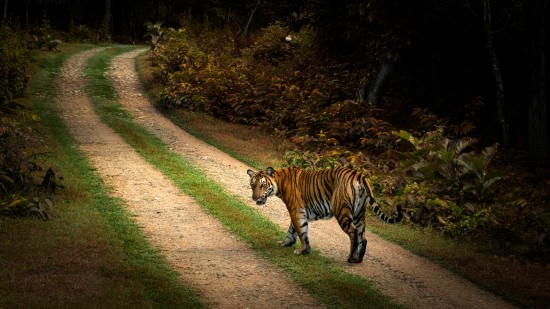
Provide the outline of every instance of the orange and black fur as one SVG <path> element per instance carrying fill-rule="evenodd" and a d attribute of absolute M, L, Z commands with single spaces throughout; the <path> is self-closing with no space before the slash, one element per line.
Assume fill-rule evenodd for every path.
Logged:
<path fill-rule="evenodd" d="M 365 237 L 365 213 L 367 204 L 372 208 L 374 213 L 384 221 L 390 223 L 399 222 L 403 216 L 401 207 L 397 205 L 397 216 L 391 218 L 386 216 L 375 201 L 371 188 L 365 176 L 359 172 L 344 168 L 336 168 L 331 170 L 311 171 L 306 171 L 293 167 L 275 170 L 271 166 L 265 171 L 255 172 L 251 170 L 247 171 L 253 193 L 252 198 L 259 206 L 266 203 L 267 197 L 274 196 L 281 198 L 286 205 L 290 215 L 291 221 L 286 238 L 281 242 L 282 246 L 293 246 L 299 236 L 301 247 L 295 250 L 295 254 L 306 254 L 310 252 L 310 248 L 308 236 L 308 221 L 331 218 L 335 216 L 341 228 L 350 237 L 350 253 L 348 257 L 348 263 L 361 263 L 366 250 L 367 241 Z"/>

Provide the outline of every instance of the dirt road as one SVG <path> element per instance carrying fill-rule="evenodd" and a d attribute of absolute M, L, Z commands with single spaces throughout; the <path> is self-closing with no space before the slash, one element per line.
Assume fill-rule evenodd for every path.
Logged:
<path fill-rule="evenodd" d="M 115 196 L 121 197 L 151 243 L 160 250 L 172 267 L 180 273 L 182 281 L 194 288 L 209 306 L 223 308 L 253 307 L 258 308 L 323 307 L 310 296 L 299 298 L 289 296 L 303 293 L 284 272 L 266 262 L 226 230 L 221 224 L 210 217 L 191 199 L 185 196 L 159 172 L 150 166 L 113 131 L 101 122 L 83 92 L 84 81 L 82 74 L 86 59 L 100 50 L 96 49 L 72 57 L 65 66 L 60 81 L 64 92 L 59 107 L 80 148 L 86 153 Z M 413 254 L 372 234 L 367 235 L 368 242 L 367 253 L 362 264 L 349 265 L 345 262 L 349 247 L 347 236 L 342 232 L 335 220 L 315 222 L 310 225 L 310 245 L 342 265 L 345 270 L 371 280 L 375 287 L 399 303 L 412 308 L 514 308 L 511 305 L 437 265 Z M 257 207 L 251 200 L 246 171 L 249 167 L 215 148 L 194 138 L 176 126 L 154 109 L 141 88 L 135 70 L 134 59 L 142 50 L 135 50 L 115 58 L 108 74 L 112 77 L 121 103 L 132 115 L 135 121 L 159 137 L 173 150 L 189 160 L 210 178 L 215 180 L 231 194 L 240 198 L 252 207 Z M 282 202 L 273 198 L 260 211 L 284 230 L 288 227 L 288 215 Z M 207 220 L 211 230 L 207 234 L 197 222 Z"/>
<path fill-rule="evenodd" d="M 91 102 L 84 94 L 85 81 L 82 74 L 86 60 L 101 49 L 95 49 L 79 54 L 72 58 L 64 65 L 59 82 L 63 91 L 58 105 L 69 129 L 80 148 L 84 151 L 108 186 L 112 188 L 113 195 L 122 198 L 128 210 L 141 228 L 151 244 L 157 248 L 166 258 L 169 264 L 180 274 L 181 280 L 198 292 L 199 296 L 210 308 L 257 308 L 261 307 L 278 308 L 318 308 L 322 306 L 300 288 L 281 270 L 275 268 L 258 256 L 245 244 L 232 235 L 217 221 L 205 213 L 201 207 L 192 199 L 180 193 L 178 188 L 163 175 L 144 160 L 111 129 L 104 124 L 94 112 Z M 304 294 L 302 298 L 289 297 L 297 291 Z"/>

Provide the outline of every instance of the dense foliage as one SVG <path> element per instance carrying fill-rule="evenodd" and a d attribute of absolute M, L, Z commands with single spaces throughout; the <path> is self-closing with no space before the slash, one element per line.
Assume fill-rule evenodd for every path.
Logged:
<path fill-rule="evenodd" d="M 51 201 L 40 199 L 30 196 L 34 185 L 33 173 L 41 169 L 36 162 L 36 154 L 40 148 L 40 137 L 31 125 L 38 117 L 15 99 L 23 96 L 29 80 L 30 68 L 33 57 L 32 47 L 42 47 L 35 44 L 36 40 L 30 38 L 28 34 L 15 26 L 0 26 L 0 77 L 0 129 L 0 215 L 23 216 L 34 213 L 44 218 L 49 218 L 51 214 Z M 51 185 L 51 181 L 56 181 L 53 175 L 48 184 Z"/>
<path fill-rule="evenodd" d="M 22 95 L 28 81 L 28 74 L 27 70 L 31 60 L 31 54 L 25 40 L 27 34 L 16 27 L 9 27 L 4 25 L 0 27 L 0 56 L 0 76 L 3 76 L 0 80 L 0 104 L 4 105 L 14 98 Z"/>
<path fill-rule="evenodd" d="M 291 33 L 283 26 L 276 24 L 263 30 L 252 45 L 238 51 L 233 44 L 219 46 L 215 43 L 203 42 L 197 43 L 189 39 L 185 30 L 179 30 L 166 37 L 163 43 L 158 44 L 152 54 L 152 62 L 158 66 L 158 77 L 168 84 L 166 90 L 162 95 L 164 101 L 171 106 L 206 112 L 230 121 L 264 126 L 278 133 L 281 137 L 292 138 L 297 143 L 319 148 L 327 146 L 345 145 L 363 148 L 380 148 L 391 136 L 391 126 L 378 117 L 382 111 L 374 106 L 360 103 L 353 99 L 355 85 L 350 81 L 352 72 L 334 63 L 317 63 L 312 61 L 316 56 L 311 48 L 314 34 L 308 27 L 297 33 Z M 289 35 L 290 43 L 284 40 Z"/>

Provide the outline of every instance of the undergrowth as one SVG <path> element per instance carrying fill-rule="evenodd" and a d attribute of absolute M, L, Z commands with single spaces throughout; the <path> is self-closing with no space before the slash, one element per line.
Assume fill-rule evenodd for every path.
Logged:
<path fill-rule="evenodd" d="M 39 47 L 27 32 L 22 30 L 17 24 L 3 23 L 0 27 L 0 79 L 0 216 L 21 217 L 36 215 L 44 219 L 50 219 L 52 215 L 52 202 L 49 195 L 58 188 L 62 186 L 62 181 L 51 168 L 45 168 L 39 164 L 39 159 L 47 153 L 43 144 L 43 137 L 37 128 L 40 117 L 33 111 L 32 107 L 24 97 L 32 70 L 36 55 L 35 49 Z"/>

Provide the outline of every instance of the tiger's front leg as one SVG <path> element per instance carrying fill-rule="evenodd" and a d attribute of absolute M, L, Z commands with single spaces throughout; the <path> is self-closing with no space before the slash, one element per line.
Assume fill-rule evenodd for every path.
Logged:
<path fill-rule="evenodd" d="M 294 245 L 297 239 L 298 235 L 298 234 L 291 220 L 287 234 L 284 240 L 280 242 L 280 245 L 285 247 L 289 247 Z"/>

